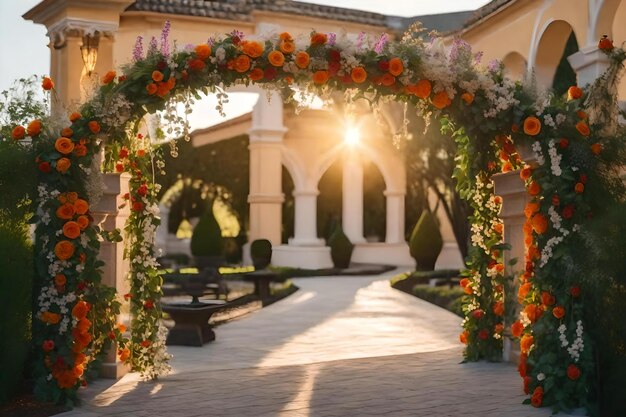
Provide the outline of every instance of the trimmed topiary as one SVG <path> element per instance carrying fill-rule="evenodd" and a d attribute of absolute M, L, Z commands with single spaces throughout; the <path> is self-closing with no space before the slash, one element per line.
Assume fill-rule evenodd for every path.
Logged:
<path fill-rule="evenodd" d="M 251 256 L 255 270 L 259 270 L 264 269 L 270 264 L 272 255 L 272 245 L 270 241 L 266 239 L 259 239 L 252 242 L 250 248 Z"/>
<path fill-rule="evenodd" d="M 438 222 L 434 214 L 429 211 L 424 211 L 420 217 L 411 235 L 409 244 L 411 256 L 416 260 L 416 270 L 420 271 L 429 270 L 434 270 L 436 261 L 443 247 L 443 242 Z"/>
<path fill-rule="evenodd" d="M 202 269 L 206 266 L 216 266 L 208 264 L 219 264 L 223 253 L 223 239 L 221 233 L 221 229 L 212 211 L 212 204 L 210 204 L 208 209 L 201 217 L 198 223 L 194 228 L 191 241 L 191 251 L 195 258 L 197 268 Z"/>
<path fill-rule="evenodd" d="M 242 251 L 241 247 L 237 241 L 236 237 L 225 237 L 224 240 L 224 254 L 226 262 L 230 264 L 236 264 L 240 262 L 242 258 Z"/>
<path fill-rule="evenodd" d="M 335 267 L 344 269 L 349 267 L 354 246 L 343 231 L 340 225 L 338 225 L 328 240 L 328 244 L 331 249 L 331 257 Z"/>

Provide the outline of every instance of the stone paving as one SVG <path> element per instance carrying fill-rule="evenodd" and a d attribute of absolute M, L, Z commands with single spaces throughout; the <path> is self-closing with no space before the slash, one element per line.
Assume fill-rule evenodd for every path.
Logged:
<path fill-rule="evenodd" d="M 335 416 L 465 416 L 497 417 L 550 416 L 550 411 L 522 405 L 521 381 L 512 365 L 487 363 L 459 364 L 462 358 L 458 340 L 460 319 L 445 310 L 390 288 L 387 280 L 387 276 L 302 278 L 293 281 L 302 289 L 288 298 L 234 322 L 218 327 L 216 341 L 201 348 L 171 347 L 173 372 L 155 382 L 141 382 L 136 374 L 130 374 L 118 381 L 99 380 L 80 393 L 85 403 L 74 411 L 58 415 L 65 417 L 119 416 L 218 417 L 279 416 L 292 417 Z"/>

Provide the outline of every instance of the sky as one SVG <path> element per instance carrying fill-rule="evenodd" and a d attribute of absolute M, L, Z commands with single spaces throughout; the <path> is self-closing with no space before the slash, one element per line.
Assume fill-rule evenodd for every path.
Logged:
<path fill-rule="evenodd" d="M 2 19 L 0 26 L 0 56 L 4 57 L 0 62 L 0 92 L 10 87 L 14 80 L 32 75 L 49 75 L 50 54 L 47 45 L 46 29 L 41 25 L 37 25 L 29 21 L 25 21 L 21 16 L 32 7 L 38 4 L 40 0 L 0 0 L 0 15 Z M 312 3 L 323 4 L 370 11 L 399 16 L 409 16 L 424 15 L 457 11 L 473 10 L 489 2 L 489 0 L 300 0 Z M 253 103 L 248 96 L 247 104 L 241 106 L 236 99 L 231 100 L 231 105 L 226 109 L 230 117 L 235 117 L 243 112 L 247 112 Z M 214 119 L 200 124 L 193 127 L 204 127 L 214 124 Z M 203 109 L 211 110 L 216 104 L 205 104 Z M 230 114 L 235 108 L 239 108 L 238 114 Z M 175 32 L 171 35 L 175 38 Z"/>

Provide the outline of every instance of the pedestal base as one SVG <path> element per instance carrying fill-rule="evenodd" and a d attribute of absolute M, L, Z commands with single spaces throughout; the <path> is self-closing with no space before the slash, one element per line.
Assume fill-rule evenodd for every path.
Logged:
<path fill-rule="evenodd" d="M 333 264 L 330 254 L 330 248 L 325 246 L 299 246 L 281 245 L 272 249 L 272 265 L 286 267 L 310 269 L 317 269 L 332 268 Z"/>
<path fill-rule="evenodd" d="M 166 342 L 167 345 L 199 346 L 215 340 L 215 334 L 208 323 L 212 314 L 224 307 L 218 304 L 206 304 L 202 303 L 189 305 L 173 304 L 164 304 L 162 308 L 164 312 L 168 313 L 175 323 L 174 327 L 169 330 Z"/>
<path fill-rule="evenodd" d="M 415 262 L 410 255 L 409 247 L 407 243 L 390 243 L 378 242 L 376 243 L 364 243 L 356 244 L 352 256 L 351 262 L 358 263 L 409 266 L 414 268 Z"/>

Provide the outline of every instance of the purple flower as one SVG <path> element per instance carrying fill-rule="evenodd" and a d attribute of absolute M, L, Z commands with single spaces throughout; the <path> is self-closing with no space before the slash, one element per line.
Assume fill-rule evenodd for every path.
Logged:
<path fill-rule="evenodd" d="M 360 32 L 357 38 L 357 45 L 356 45 L 358 49 L 361 49 L 365 40 L 365 32 Z"/>
<path fill-rule="evenodd" d="M 495 58 L 488 63 L 488 67 L 487 67 L 490 72 L 495 72 L 499 71 L 501 66 L 501 62 Z"/>
<path fill-rule="evenodd" d="M 468 43 L 461 39 L 455 39 L 451 47 L 449 55 L 449 59 L 453 62 L 458 60 L 461 56 L 466 56 L 471 53 L 471 47 Z"/>
<path fill-rule="evenodd" d="M 157 52 L 158 48 L 156 37 L 152 36 L 149 44 L 148 55 L 153 54 Z"/>
<path fill-rule="evenodd" d="M 474 59 L 476 63 L 476 64 L 480 64 L 481 61 L 484 53 L 482 52 L 484 51 L 480 51 L 475 54 Z"/>
<path fill-rule="evenodd" d="M 374 50 L 377 54 L 381 54 L 385 46 L 388 42 L 389 38 L 388 34 L 384 33 L 382 33 L 380 37 L 376 43 L 374 47 Z"/>
<path fill-rule="evenodd" d="M 216 39 L 213 37 L 209 37 L 207 41 L 207 44 L 211 46 L 212 46 L 216 43 Z"/>
<path fill-rule="evenodd" d="M 188 52 L 193 51 L 195 47 L 193 44 L 189 43 L 185 45 L 184 50 Z"/>
<path fill-rule="evenodd" d="M 330 32 L 329 34 L 328 43 L 330 46 L 334 46 L 336 43 L 336 33 L 334 33 Z"/>
<path fill-rule="evenodd" d="M 135 61 L 139 61 L 143 59 L 143 37 L 141 36 L 137 36 L 135 44 L 133 51 L 133 60 Z"/>
<path fill-rule="evenodd" d="M 236 30 L 233 30 L 230 34 L 231 37 L 235 38 L 235 37 L 239 39 L 239 40 L 243 40 L 244 36 L 244 33 L 240 31 Z"/>
<path fill-rule="evenodd" d="M 162 30 L 161 37 L 161 53 L 166 57 L 168 57 L 170 53 L 169 40 L 169 35 L 171 24 L 169 20 L 166 20 L 166 21 Z"/>

